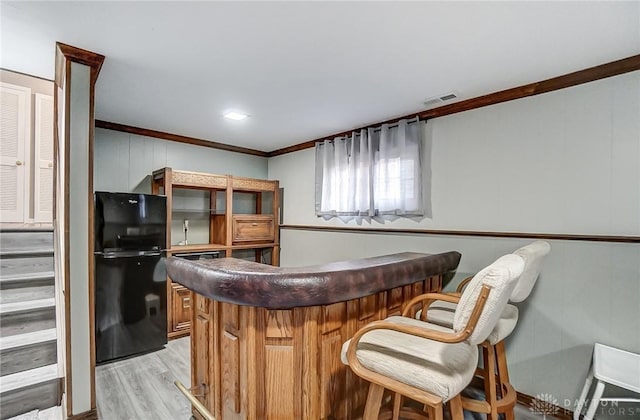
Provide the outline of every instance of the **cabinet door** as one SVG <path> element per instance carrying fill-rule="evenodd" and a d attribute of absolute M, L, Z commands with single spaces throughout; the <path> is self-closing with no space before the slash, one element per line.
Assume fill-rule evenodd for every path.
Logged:
<path fill-rule="evenodd" d="M 174 332 L 188 330 L 190 329 L 190 325 L 192 309 L 192 301 L 191 292 L 183 286 L 173 284 L 172 287 L 172 331 Z"/>
<path fill-rule="evenodd" d="M 34 162 L 35 166 L 34 171 L 34 219 L 38 222 L 52 222 L 53 199 L 53 136 L 54 132 L 53 123 L 53 117 L 54 109 L 52 96 L 35 93 L 35 136 L 34 149 L 35 157 Z"/>
<path fill-rule="evenodd" d="M 0 87 L 1 98 L 0 103 L 0 114 L 1 118 L 0 131 L 0 222 L 24 222 L 28 217 L 28 206 L 25 206 L 25 191 L 28 184 L 28 170 L 26 158 L 30 136 L 30 125 L 29 121 L 31 89 L 2 83 Z"/>

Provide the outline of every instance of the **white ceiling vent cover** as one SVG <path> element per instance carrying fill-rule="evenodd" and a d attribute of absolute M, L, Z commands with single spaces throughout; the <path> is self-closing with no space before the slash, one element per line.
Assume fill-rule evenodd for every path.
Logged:
<path fill-rule="evenodd" d="M 429 98 L 422 103 L 427 107 L 439 104 L 443 102 L 448 101 L 454 99 L 458 97 L 457 93 L 452 92 L 444 94 L 435 97 Z"/>

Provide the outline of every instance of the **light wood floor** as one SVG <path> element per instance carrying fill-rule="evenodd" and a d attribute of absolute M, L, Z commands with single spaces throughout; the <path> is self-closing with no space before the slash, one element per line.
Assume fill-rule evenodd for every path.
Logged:
<path fill-rule="evenodd" d="M 189 420 L 191 416 L 190 405 L 173 384 L 176 378 L 189 387 L 190 381 L 190 344 L 189 337 L 179 339 L 170 341 L 164 349 L 143 355 L 98 366 L 96 370 L 96 387 L 98 411 L 100 420 Z M 515 416 L 517 420 L 540 420 L 543 416 L 530 413 L 528 407 L 516 406 Z M 487 417 L 475 413 L 465 412 L 465 420 L 481 420 Z M 546 416 L 550 420 L 554 417 Z"/>
<path fill-rule="evenodd" d="M 191 416 L 190 406 L 186 398 L 178 391 L 173 382 L 177 379 L 188 387 L 190 383 L 190 344 L 189 337 L 170 341 L 164 349 L 139 356 L 101 365 L 96 368 L 96 392 L 98 413 L 101 420 L 130 420 L 163 419 L 188 420 Z"/>

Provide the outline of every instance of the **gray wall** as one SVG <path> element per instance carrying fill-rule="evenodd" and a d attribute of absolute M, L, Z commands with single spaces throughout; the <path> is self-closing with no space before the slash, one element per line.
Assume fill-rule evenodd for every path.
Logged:
<path fill-rule="evenodd" d="M 267 159 L 260 157 L 158 139 L 98 128 L 95 134 L 94 165 L 94 191 L 151 193 L 151 174 L 154 170 L 166 167 L 176 169 L 265 179 L 267 175 Z M 209 214 L 193 212 L 186 213 L 174 212 L 172 220 L 171 241 L 173 245 L 184 239 L 183 224 L 184 219 L 189 219 L 188 244 L 209 243 Z M 209 207 L 209 195 L 203 191 L 174 189 L 174 207 L 192 209 Z M 238 202 L 233 204 L 241 205 L 239 211 L 248 208 L 247 203 Z M 256 206 L 249 203 L 250 208 Z"/>
<path fill-rule="evenodd" d="M 640 71 L 554 92 L 431 120 L 425 127 L 426 161 L 431 162 L 430 180 L 432 215 L 420 221 L 362 222 L 362 227 L 445 229 L 589 234 L 640 235 Z M 578 396 L 588 368 L 593 343 L 597 341 L 640 353 L 640 245 L 554 240 L 539 281 L 530 299 L 521 305 L 518 328 L 506 342 L 512 382 L 518 390 L 529 395 L 550 394 L 562 405 L 571 406 Z M 525 239 L 511 239 L 318 232 L 283 230 L 281 263 L 287 266 L 312 264 L 403 251 L 439 252 L 458 249 L 463 256 L 455 281 L 482 268 L 498 257 L 530 242 Z M 269 159 L 269 178 L 279 179 L 284 191 L 284 223 L 325 226 L 354 226 L 357 222 L 325 221 L 314 216 L 314 150 L 305 150 Z"/>
<path fill-rule="evenodd" d="M 95 135 L 94 164 L 94 190 L 99 191 L 151 193 L 151 174 L 154 170 L 166 167 L 177 169 L 229 175 L 233 175 L 264 179 L 267 177 L 267 159 L 260 157 L 203 147 L 97 128 Z"/>

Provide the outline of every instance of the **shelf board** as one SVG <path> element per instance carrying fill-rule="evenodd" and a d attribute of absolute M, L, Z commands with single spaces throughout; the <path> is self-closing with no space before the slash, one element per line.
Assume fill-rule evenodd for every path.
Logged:
<path fill-rule="evenodd" d="M 214 215 L 224 215 L 226 211 L 222 210 L 210 209 L 178 209 L 174 208 L 172 209 L 171 210 L 172 214 L 179 213 L 198 213 L 202 214 L 207 213 Z"/>
<path fill-rule="evenodd" d="M 194 244 L 192 245 L 172 245 L 168 252 L 173 253 L 186 252 L 203 251 L 222 251 L 227 249 L 228 247 L 224 245 L 220 244 Z"/>
<path fill-rule="evenodd" d="M 257 243 L 243 244 L 233 245 L 229 247 L 229 248 L 233 250 L 240 249 L 255 249 L 272 248 L 276 246 L 278 246 L 278 244 L 271 242 L 269 243 Z"/>

